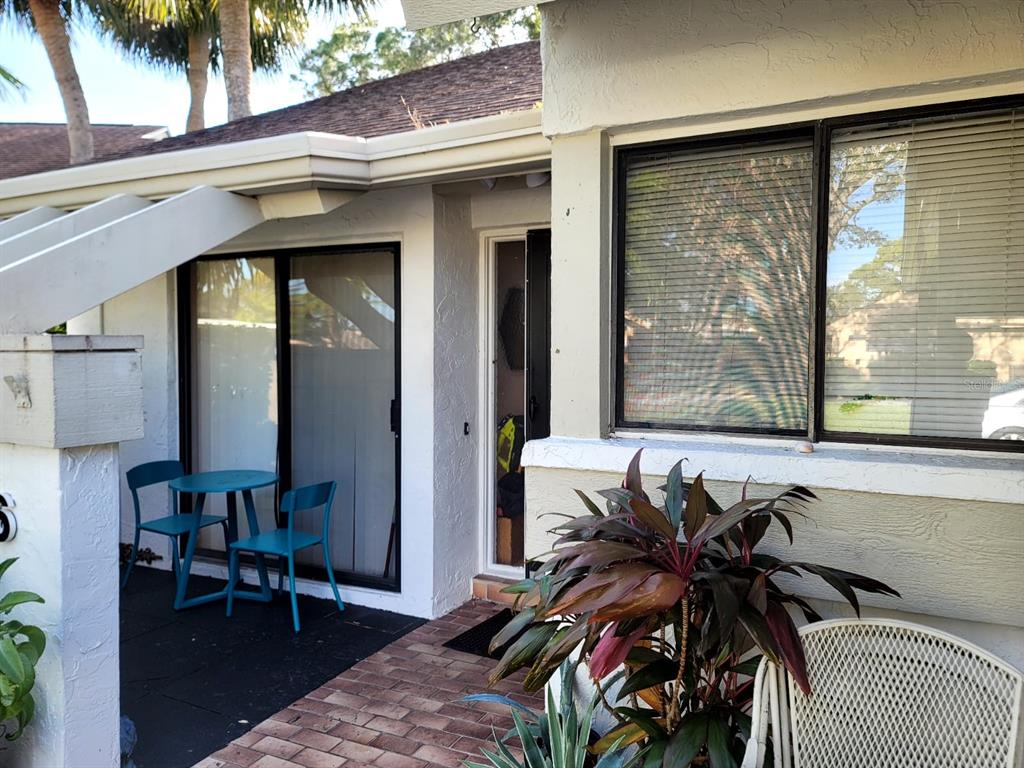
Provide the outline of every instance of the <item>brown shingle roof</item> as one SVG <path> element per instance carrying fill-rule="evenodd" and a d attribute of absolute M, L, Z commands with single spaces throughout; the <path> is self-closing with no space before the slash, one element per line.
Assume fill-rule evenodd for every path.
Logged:
<path fill-rule="evenodd" d="M 66 125 L 62 123 L 0 123 L 0 179 L 44 172 L 65 167 L 69 164 L 69 149 Z M 147 134 L 164 129 L 159 126 L 144 126 L 113 124 L 93 124 L 93 131 L 95 155 L 97 160 L 127 152 L 136 147 L 154 144 L 152 139 L 142 138 Z"/>
<path fill-rule="evenodd" d="M 425 126 L 459 121 L 534 108 L 542 97 L 541 61 L 538 42 L 528 42 L 503 47 L 366 84 L 303 103 L 175 137 L 122 153 L 125 157 L 242 141 L 297 132 L 312 131 L 359 137 L 370 137 L 409 131 Z"/>

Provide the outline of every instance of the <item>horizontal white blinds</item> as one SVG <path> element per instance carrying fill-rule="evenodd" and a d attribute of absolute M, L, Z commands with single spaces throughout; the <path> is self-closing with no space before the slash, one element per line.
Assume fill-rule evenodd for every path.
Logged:
<path fill-rule="evenodd" d="M 628 157 L 625 172 L 625 248 L 622 419 L 626 424 L 782 431 L 806 429 L 812 236 L 811 207 L 811 143 L 804 141 L 687 151 L 656 150 Z"/>
<path fill-rule="evenodd" d="M 836 431 L 969 438 L 1024 438 L 1024 115 L 1014 111 L 834 132 L 832 141 L 826 326 L 825 429 Z"/>

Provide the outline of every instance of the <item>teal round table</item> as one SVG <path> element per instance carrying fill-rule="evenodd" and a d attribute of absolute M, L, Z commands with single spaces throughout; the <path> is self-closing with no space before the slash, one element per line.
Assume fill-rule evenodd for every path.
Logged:
<path fill-rule="evenodd" d="M 199 526 L 207 494 L 214 493 L 225 493 L 228 516 L 228 545 L 238 539 L 237 519 L 238 515 L 236 493 L 241 493 L 251 537 L 259 534 L 259 526 L 252 494 L 254 489 L 273 485 L 278 482 L 278 476 L 272 472 L 257 470 L 222 470 L 192 474 L 173 479 L 169 484 L 174 491 L 195 495 L 193 526 L 188 538 L 183 566 L 179 570 L 174 608 L 178 610 L 227 598 L 227 588 L 217 592 L 186 598 L 189 575 L 199 536 Z M 268 602 L 272 599 L 264 555 L 256 554 L 256 566 L 260 584 L 260 592 L 235 590 L 233 597 Z"/>

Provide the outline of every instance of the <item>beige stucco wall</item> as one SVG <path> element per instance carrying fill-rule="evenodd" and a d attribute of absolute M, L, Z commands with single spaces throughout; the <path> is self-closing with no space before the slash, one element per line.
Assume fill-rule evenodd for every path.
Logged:
<path fill-rule="evenodd" d="M 546 135 L 560 135 L 600 128 L 783 107 L 793 109 L 888 98 L 902 102 L 919 95 L 938 102 L 972 92 L 1019 92 L 1024 81 L 1024 6 L 1017 0 L 915 0 L 765 0 L 681 2 L 677 0 L 562 0 L 541 6 L 543 26 L 544 92 L 543 124 Z"/>
<path fill-rule="evenodd" d="M 916 614 L 908 619 L 928 623 L 966 637 L 1024 669 L 1024 519 L 1024 506 L 814 488 L 819 500 L 810 507 L 806 520 L 793 515 L 794 544 L 791 548 L 778 525 L 765 541 L 764 550 L 784 558 L 825 564 L 883 579 L 902 594 L 902 599 L 861 595 L 870 615 Z M 547 531 L 559 518 L 535 519 L 538 511 L 580 514 L 582 507 L 573 490 L 582 489 L 596 499 L 596 490 L 619 487 L 623 477 L 614 473 L 560 469 L 532 468 L 527 471 L 527 507 L 531 516 L 527 529 L 526 555 L 535 557 L 550 549 L 554 536 Z M 837 594 L 815 577 L 789 581 L 787 585 L 800 594 L 823 600 L 823 615 L 845 615 L 850 612 L 832 602 Z M 723 506 L 740 499 L 741 483 L 709 481 L 706 488 Z M 659 487 L 665 477 L 644 476 L 646 490 L 660 503 Z M 750 493 L 756 495 L 781 491 L 783 486 L 750 484 Z"/>
<path fill-rule="evenodd" d="M 572 488 L 616 487 L 634 446 L 656 446 L 663 457 L 713 457 L 707 478 L 724 501 L 738 496 L 738 483 L 748 473 L 780 483 L 808 483 L 821 497 L 810 522 L 798 523 L 795 556 L 861 571 L 891 583 L 905 595 L 902 601 L 865 601 L 879 611 L 894 610 L 970 638 L 1024 668 L 1024 461 L 1009 456 L 957 451 L 903 450 L 817 445 L 812 464 L 794 463 L 794 440 L 747 441 L 680 434 L 616 434 L 612 422 L 613 285 L 611 187 L 614 148 L 632 143 L 770 126 L 839 115 L 1024 92 L 1024 5 L 1016 0 L 945 2 L 886 0 L 794 0 L 679 2 L 675 0 L 558 0 L 542 7 L 545 73 L 544 130 L 552 139 L 553 306 L 552 311 L 552 439 L 527 447 L 527 555 L 538 555 L 550 544 L 544 512 L 579 512 Z M 806 579 L 797 588 L 819 598 L 829 594 Z M 876 494 L 878 473 L 885 474 L 885 494 Z"/>

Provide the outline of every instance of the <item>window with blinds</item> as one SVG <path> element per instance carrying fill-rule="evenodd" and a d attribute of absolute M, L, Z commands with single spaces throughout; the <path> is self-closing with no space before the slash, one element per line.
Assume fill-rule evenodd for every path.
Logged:
<path fill-rule="evenodd" d="M 800 433 L 807 430 L 813 224 L 811 217 L 812 179 L 812 141 L 804 140 L 716 147 L 710 150 L 664 149 L 627 153 L 623 158 L 623 234 L 622 321 L 619 423 L 624 426 L 664 427 Z"/>
<path fill-rule="evenodd" d="M 1024 111 L 1012 111 L 834 131 L 831 138 L 824 388 L 824 429 L 830 432 L 959 438 L 1024 439 Z"/>

